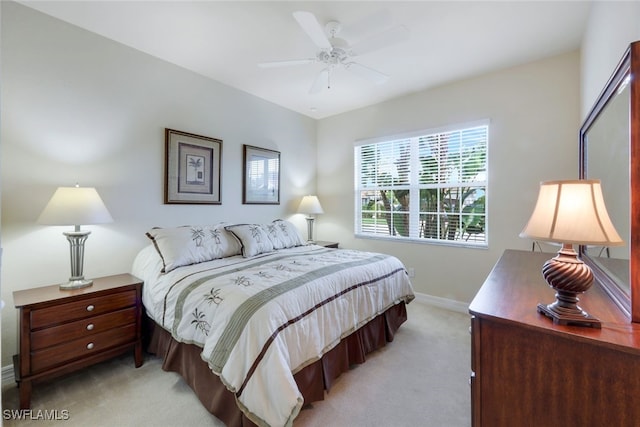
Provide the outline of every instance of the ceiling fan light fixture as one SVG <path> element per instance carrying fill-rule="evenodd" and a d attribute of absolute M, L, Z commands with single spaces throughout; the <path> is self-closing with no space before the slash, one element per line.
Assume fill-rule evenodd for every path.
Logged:
<path fill-rule="evenodd" d="M 331 66 L 339 65 L 349 58 L 349 55 L 344 49 L 336 47 L 331 50 L 330 52 L 320 51 L 317 56 L 319 61 Z"/>

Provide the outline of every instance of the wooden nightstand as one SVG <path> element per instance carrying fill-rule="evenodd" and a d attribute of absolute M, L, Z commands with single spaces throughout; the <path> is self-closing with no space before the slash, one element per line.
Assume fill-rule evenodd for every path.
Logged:
<path fill-rule="evenodd" d="M 322 241 L 314 241 L 314 244 L 328 248 L 337 248 L 339 247 L 339 243 L 338 242 Z"/>
<path fill-rule="evenodd" d="M 15 306 L 19 311 L 19 354 L 14 356 L 14 372 L 20 391 L 20 409 L 30 409 L 32 383 L 68 373 L 110 358 L 133 349 L 136 368 L 142 365 L 141 315 L 142 311 L 141 298 L 142 281 L 128 273 L 94 279 L 91 287 L 72 290 L 61 290 L 55 285 L 13 292 Z"/>

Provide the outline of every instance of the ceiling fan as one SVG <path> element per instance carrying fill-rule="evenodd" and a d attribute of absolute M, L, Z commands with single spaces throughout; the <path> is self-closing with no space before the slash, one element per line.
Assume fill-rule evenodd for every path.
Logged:
<path fill-rule="evenodd" d="M 305 11 L 297 11 L 292 14 L 302 29 L 319 49 L 314 58 L 310 58 L 264 62 L 257 64 L 262 68 L 268 68 L 316 63 L 321 63 L 325 65 L 316 78 L 308 93 L 318 93 L 324 88 L 330 88 L 330 80 L 332 71 L 337 67 L 341 67 L 376 84 L 381 84 L 387 81 L 389 76 L 381 72 L 352 61 L 353 57 L 369 53 L 389 46 L 405 40 L 410 36 L 407 28 L 400 25 L 381 32 L 352 45 L 342 38 L 337 37 L 343 28 L 338 21 L 330 21 L 323 28 L 313 13 Z"/>

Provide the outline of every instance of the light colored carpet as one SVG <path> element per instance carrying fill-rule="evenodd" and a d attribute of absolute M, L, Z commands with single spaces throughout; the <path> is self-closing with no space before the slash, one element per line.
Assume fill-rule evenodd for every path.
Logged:
<path fill-rule="evenodd" d="M 408 320 L 397 333 L 394 341 L 382 349 L 369 355 L 366 363 L 357 366 L 342 375 L 323 401 L 313 403 L 303 409 L 295 422 L 295 427 L 354 426 L 426 426 L 466 427 L 470 425 L 470 390 L 468 384 L 470 369 L 470 348 L 469 319 L 467 315 L 437 308 L 415 300 L 408 307 Z M 60 421 L 26 420 L 18 421 L 7 419 L 7 411 L 19 408 L 16 385 L 4 386 L 2 392 L 4 426 L 35 426 L 42 427 L 50 425 L 79 426 L 220 426 L 224 425 L 204 409 L 191 390 L 177 374 L 161 371 L 159 358 L 146 354 L 144 365 L 136 370 L 133 365 L 133 359 L 130 354 L 33 387 L 32 414 L 37 415 L 39 410 L 68 410 L 69 419 Z"/>

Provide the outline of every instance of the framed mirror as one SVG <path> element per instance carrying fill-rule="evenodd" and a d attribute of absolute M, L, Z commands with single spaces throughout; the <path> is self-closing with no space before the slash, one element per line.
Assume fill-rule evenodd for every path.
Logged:
<path fill-rule="evenodd" d="M 640 228 L 640 85 L 637 80 L 640 76 L 640 42 L 634 42 L 629 47 L 586 118 L 580 130 L 579 141 L 579 178 L 584 179 L 600 179 L 609 216 L 621 237 L 625 240 L 625 245 L 617 247 L 601 247 L 581 246 L 579 250 L 582 258 L 592 269 L 596 281 L 607 293 L 632 322 L 640 322 L 640 243 L 638 239 Z"/>

